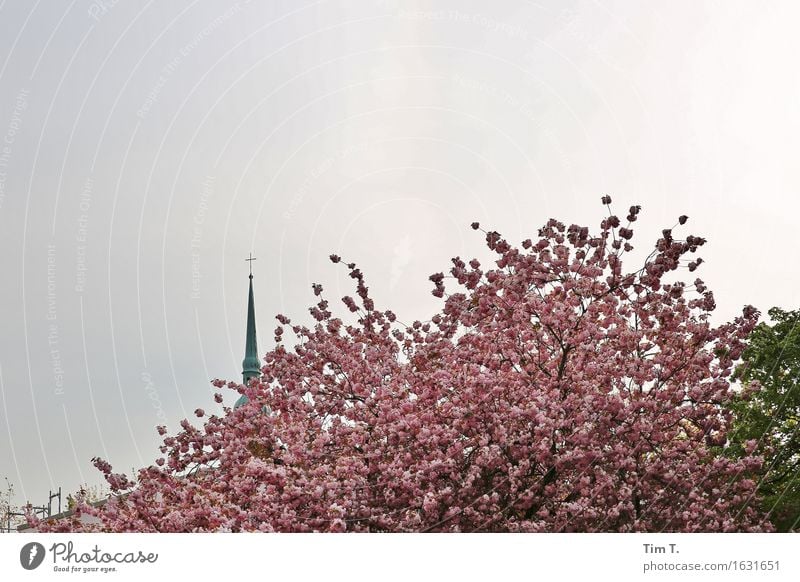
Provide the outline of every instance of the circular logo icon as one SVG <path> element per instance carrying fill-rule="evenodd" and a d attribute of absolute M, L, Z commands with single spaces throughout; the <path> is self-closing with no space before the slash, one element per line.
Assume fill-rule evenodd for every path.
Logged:
<path fill-rule="evenodd" d="M 32 570 L 40 566 L 44 559 L 45 555 L 45 549 L 43 545 L 37 542 L 30 542 L 23 546 L 20 552 L 20 562 L 23 568 L 27 570 Z"/>

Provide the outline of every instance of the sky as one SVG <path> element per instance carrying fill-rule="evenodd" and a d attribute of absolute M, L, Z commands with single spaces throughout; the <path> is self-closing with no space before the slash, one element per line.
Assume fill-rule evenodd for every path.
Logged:
<path fill-rule="evenodd" d="M 740 315 L 742 306 L 799 308 L 800 268 L 792 256 L 800 226 L 800 107 L 800 79 L 796 72 L 798 6 L 795 2 L 679 1 L 660 4 L 631 1 L 392 1 L 150 2 L 127 0 L 0 0 L 0 474 L 14 485 L 17 502 L 45 503 L 50 488 L 68 492 L 103 481 L 89 460 L 99 455 L 125 473 L 158 458 L 156 424 L 173 430 L 199 406 L 214 413 L 212 378 L 239 379 L 244 352 L 248 257 L 252 251 L 260 353 L 270 350 L 276 313 L 307 323 L 313 283 L 322 283 L 330 299 L 353 293 L 352 280 L 327 258 L 332 252 L 361 265 L 378 307 L 391 308 L 404 321 L 429 318 L 442 303 L 431 295 L 430 274 L 448 269 L 450 257 L 487 257 L 483 239 L 468 226 L 474 220 L 516 242 L 533 236 L 548 218 L 596 227 L 605 214 L 599 198 L 610 194 L 620 215 L 633 203 L 643 206 L 633 242 L 644 254 L 681 213 L 691 217 L 684 231 L 707 238 L 699 274 L 716 294 L 718 324 Z"/>

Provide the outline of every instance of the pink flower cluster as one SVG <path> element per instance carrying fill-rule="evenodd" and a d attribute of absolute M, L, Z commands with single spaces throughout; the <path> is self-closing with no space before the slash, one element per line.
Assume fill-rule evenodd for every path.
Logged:
<path fill-rule="evenodd" d="M 226 384 L 249 397 L 246 406 L 217 415 L 195 411 L 206 423 L 198 429 L 185 420 L 179 433 L 165 438 L 157 464 L 140 470 L 134 483 L 96 459 L 116 496 L 102 507 L 80 506 L 102 522 L 92 527 L 71 519 L 39 526 L 48 530 L 161 531 L 493 531 L 518 532 L 661 531 L 754 531 L 770 528 L 756 510 L 753 475 L 762 459 L 750 455 L 734 460 L 721 455 L 731 418 L 725 407 L 732 394 L 728 379 L 759 314 L 750 306 L 732 322 L 713 328 L 708 321 L 714 298 L 698 278 L 691 287 L 677 279 L 678 269 L 696 268 L 700 260 L 687 260 L 706 240 L 665 230 L 644 265 L 628 272 L 622 269 L 640 207 L 630 209 L 626 226 L 613 214 L 602 221 L 599 232 L 551 220 L 539 231 L 539 239 L 514 247 L 494 231 L 485 235 L 497 258 L 491 269 L 455 258 L 448 275 L 433 274 L 434 295 L 443 298 L 443 308 L 428 321 L 402 325 L 391 312 L 376 310 L 362 274 L 353 263 L 345 265 L 356 284 L 356 297 L 345 297 L 348 321 L 335 317 L 324 299 L 312 307 L 313 326 L 294 325 L 281 315 L 277 346 L 264 357 L 263 377 L 247 386 Z M 284 328 L 298 339 L 288 348 Z"/>

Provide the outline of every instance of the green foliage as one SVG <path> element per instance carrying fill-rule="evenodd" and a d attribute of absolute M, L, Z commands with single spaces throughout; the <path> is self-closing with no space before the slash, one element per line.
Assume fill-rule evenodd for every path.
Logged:
<path fill-rule="evenodd" d="M 746 388 L 734 404 L 735 422 L 728 453 L 741 456 L 748 446 L 748 441 L 756 441 L 758 450 L 765 456 L 765 468 L 759 488 L 763 496 L 763 506 L 778 531 L 800 530 L 800 432 L 797 427 L 800 416 L 800 323 L 800 311 L 785 311 L 776 307 L 768 312 L 774 324 L 760 323 L 750 335 L 749 344 L 742 356 L 743 362 L 735 374 Z M 747 387 L 752 384 L 754 388 L 761 384 L 761 390 L 752 390 Z"/>

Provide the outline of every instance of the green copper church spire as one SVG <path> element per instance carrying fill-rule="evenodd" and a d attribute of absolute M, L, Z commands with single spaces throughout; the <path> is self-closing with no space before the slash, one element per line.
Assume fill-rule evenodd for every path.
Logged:
<path fill-rule="evenodd" d="M 261 364 L 258 358 L 253 287 L 252 260 L 257 260 L 251 256 L 246 261 L 250 262 L 249 287 L 246 337 L 245 356 L 242 365 L 243 384 L 247 385 L 250 380 L 261 375 Z M 242 394 L 233 406 L 237 408 L 247 403 L 248 399 Z"/>
<path fill-rule="evenodd" d="M 252 260 L 256 260 L 251 253 L 250 258 L 246 259 L 250 263 L 248 309 L 247 318 L 246 339 L 245 356 L 243 362 L 243 383 L 247 384 L 251 378 L 260 376 L 260 371 L 261 365 L 258 356 L 255 317 L 253 286 L 252 264 Z"/>

